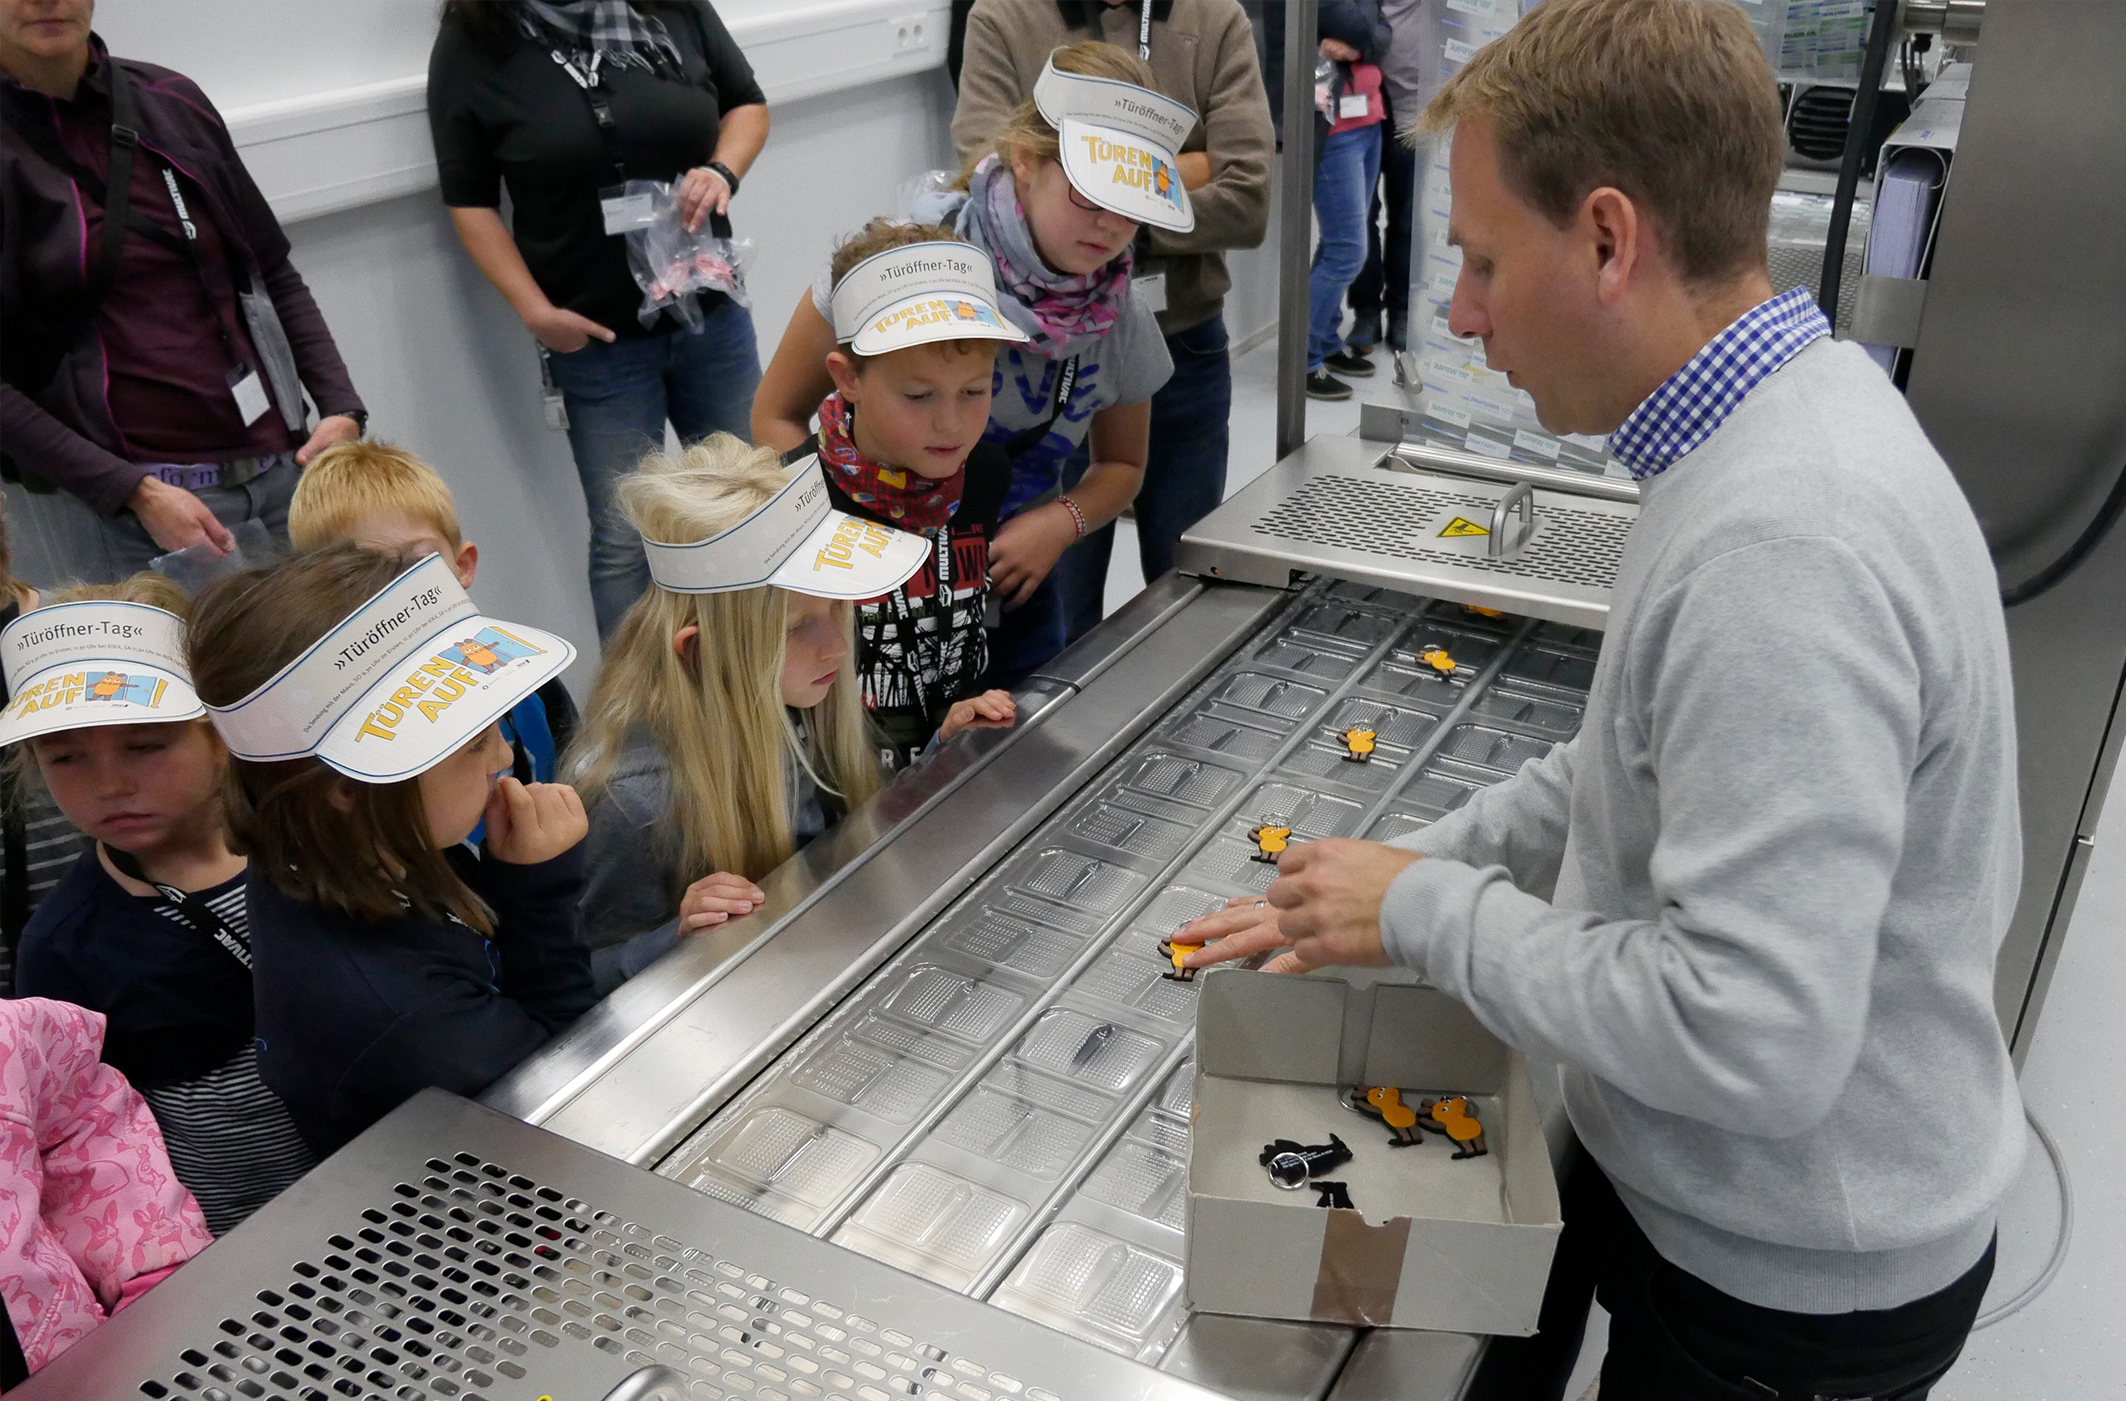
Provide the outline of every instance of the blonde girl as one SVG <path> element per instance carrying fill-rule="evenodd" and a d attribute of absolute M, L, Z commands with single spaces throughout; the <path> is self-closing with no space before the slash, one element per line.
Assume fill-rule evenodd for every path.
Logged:
<path fill-rule="evenodd" d="M 679 592 L 655 582 L 614 631 L 576 743 L 562 766 L 584 798 L 591 825 L 584 925 L 601 991 L 640 970 L 678 939 L 752 912 L 763 899 L 756 882 L 880 786 L 882 778 L 852 665 L 852 605 L 773 586 L 704 593 Z M 776 453 L 719 433 L 676 456 L 653 455 L 618 486 L 620 507 L 645 540 L 668 542 L 708 541 L 746 520 L 791 483 Z"/>

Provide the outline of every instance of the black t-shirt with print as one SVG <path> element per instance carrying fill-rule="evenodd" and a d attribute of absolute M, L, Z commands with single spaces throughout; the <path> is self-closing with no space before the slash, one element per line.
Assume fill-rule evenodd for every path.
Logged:
<path fill-rule="evenodd" d="M 541 45 L 522 35 L 511 20 L 498 21 L 484 34 L 453 18 L 445 19 L 432 51 L 426 92 L 443 202 L 450 207 L 498 208 L 504 183 L 511 195 L 513 236 L 536 282 L 554 304 L 597 321 L 626 339 L 674 329 L 668 316 L 646 330 L 634 315 L 643 297 L 630 272 L 624 237 L 605 234 L 599 191 L 616 180 L 607 150 L 583 90 Z M 664 23 L 681 58 L 685 81 L 662 78 L 635 66 L 603 65 L 603 73 L 628 178 L 670 181 L 713 158 L 722 116 L 734 108 L 766 101 L 748 63 L 709 4 L 694 2 L 649 7 Z"/>
<path fill-rule="evenodd" d="M 930 533 L 932 552 L 926 565 L 892 593 L 857 604 L 857 668 L 862 680 L 864 703 L 883 739 L 881 761 L 891 772 L 907 767 L 931 740 L 952 704 L 980 693 L 988 659 L 984 617 L 988 594 L 988 551 L 1011 480 L 1011 464 L 998 445 L 979 444 L 966 462 L 961 502 L 947 526 Z M 851 499 L 830 468 L 822 468 L 834 509 L 895 528 L 904 528 Z M 784 456 L 785 465 L 796 464 L 819 450 L 816 436 Z"/>

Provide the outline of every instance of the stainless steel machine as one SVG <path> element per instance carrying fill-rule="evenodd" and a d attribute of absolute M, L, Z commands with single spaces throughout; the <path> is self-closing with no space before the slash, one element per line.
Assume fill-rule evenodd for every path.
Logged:
<path fill-rule="evenodd" d="M 1420 408 L 1381 394 L 1358 438 L 1308 441 L 1290 365 L 1280 403 L 1284 460 L 1190 533 L 1180 573 L 1161 580 L 1026 685 L 1017 726 L 956 739 L 762 882 L 767 904 L 751 917 L 689 939 L 471 1106 L 434 1093 L 416 1100 L 22 1390 L 25 1398 L 428 1398 L 505 1401 L 746 1396 L 1062 1401 L 1130 1397 L 1443 1401 L 1464 1395 L 1486 1344 L 1480 1338 L 1191 1315 L 1180 1272 L 1194 986 L 1166 979 L 1156 943 L 1183 919 L 1269 883 L 1247 831 L 1269 821 L 1304 837 L 1394 835 L 1426 824 L 1577 731 L 1637 490 L 1628 480 L 1476 454 L 1428 440 Z M 2126 6 L 1992 0 L 1912 366 L 1911 398 L 2019 579 L 2085 530 L 2126 443 L 2126 296 L 2102 174 L 2126 152 L 2126 116 L 2104 58 L 2126 45 Z M 2029 877 L 2000 977 L 2003 1023 L 2025 1047 L 2125 725 L 2126 536 L 2114 531 L 2046 597 L 2009 613 L 2023 726 Z M 1371 761 L 1352 762 L 1339 734 L 1356 725 L 1378 735 Z M 1304 210 L 1285 251 L 1304 284 Z"/>

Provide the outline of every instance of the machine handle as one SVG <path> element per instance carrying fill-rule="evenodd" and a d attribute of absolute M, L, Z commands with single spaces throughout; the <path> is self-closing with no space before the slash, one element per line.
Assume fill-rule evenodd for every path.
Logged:
<path fill-rule="evenodd" d="M 1532 484 L 1524 481 L 1511 486 L 1494 508 L 1487 540 L 1488 557 L 1498 558 L 1517 553 L 1533 535 L 1535 527 L 1535 515 Z M 1508 541 L 1506 532 L 1512 517 L 1518 512 L 1521 524 L 1512 539 Z"/>

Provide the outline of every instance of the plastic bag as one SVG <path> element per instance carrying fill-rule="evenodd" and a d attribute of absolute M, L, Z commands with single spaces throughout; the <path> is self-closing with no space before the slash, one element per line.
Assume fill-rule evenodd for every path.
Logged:
<path fill-rule="evenodd" d="M 752 252 L 752 242 L 713 235 L 708 218 L 691 233 L 684 226 L 667 183 L 633 180 L 626 182 L 626 196 L 649 195 L 649 212 L 641 224 L 625 232 L 632 275 L 645 294 L 637 318 L 648 327 L 668 308 L 690 331 L 698 331 L 703 323 L 698 294 L 704 291 L 721 292 L 743 308 L 751 305 L 744 283 L 744 268 Z"/>

